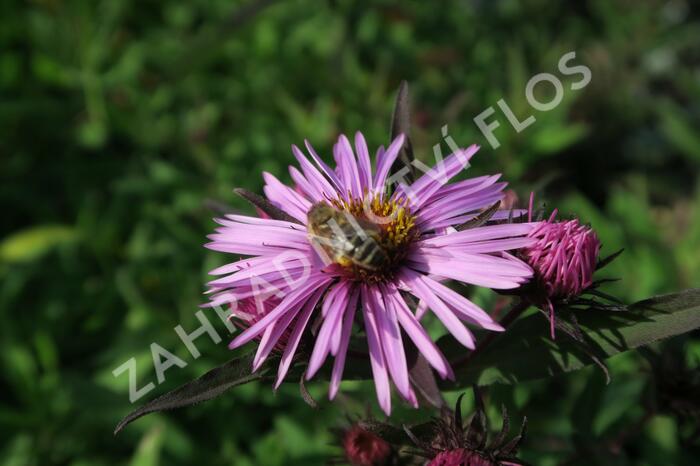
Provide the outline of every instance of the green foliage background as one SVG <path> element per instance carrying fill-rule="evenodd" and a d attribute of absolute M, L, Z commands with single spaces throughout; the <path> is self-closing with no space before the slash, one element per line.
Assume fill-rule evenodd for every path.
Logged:
<path fill-rule="evenodd" d="M 0 465 L 318 465 L 337 452 L 329 428 L 344 424 L 344 415 L 375 406 L 371 384 L 349 383 L 344 388 L 348 398 L 314 412 L 303 403 L 293 382 L 275 394 L 268 385 L 249 384 L 203 406 L 142 419 L 115 438 L 111 429 L 130 409 L 127 377 L 114 378 L 111 371 L 133 355 L 138 360 L 139 386 L 155 380 L 149 346 L 154 341 L 188 361 L 186 369 L 173 368 L 147 399 L 171 389 L 230 358 L 229 350 L 202 337 L 197 342 L 203 357 L 193 360 L 172 329 L 179 324 L 193 330 L 207 272 L 227 259 L 202 248 L 214 214 L 207 206 L 220 202 L 241 210 L 249 209 L 231 191 L 234 186 L 259 191 L 263 169 L 287 180 L 286 167 L 293 160 L 289 147 L 307 138 L 326 155 L 338 134 L 362 130 L 373 148 L 386 142 L 394 92 L 402 78 L 409 80 L 414 104 L 414 143 L 418 156 L 429 162 L 444 123 L 458 144 L 482 143 L 471 174 L 502 172 L 523 199 L 530 190 L 566 215 L 574 212 L 598 230 L 608 254 L 623 246 L 627 252 L 606 271 L 624 280 L 607 289 L 628 301 L 700 284 L 700 47 L 700 7 L 689 0 L 490 1 L 468 0 L 450 2 L 252 1 L 29 0 L 0 2 L 0 322 Z M 686 441 L 698 427 L 697 417 L 684 419 L 663 408 L 646 409 L 656 385 L 646 361 L 637 354 L 614 357 L 609 387 L 595 369 L 515 387 L 496 386 L 487 393 L 494 420 L 500 403 L 506 403 L 516 424 L 526 414 L 531 422 L 523 456 L 535 464 L 697 464 L 699 449 Z M 524 88 L 532 74 L 555 71 L 560 56 L 571 50 L 593 73 L 592 83 L 582 91 L 567 90 L 562 104 L 551 112 L 535 112 L 525 101 Z M 503 97 L 518 116 L 536 115 L 536 123 L 521 133 L 512 130 L 498 109 L 500 149 L 491 150 L 471 119 Z M 700 363 L 700 341 L 695 333 L 657 347 L 695 377 Z M 310 384 L 311 394 L 324 401 L 325 383 Z M 400 419 L 419 419 L 424 413 L 398 410 Z M 492 294 L 479 292 L 475 298 L 487 306 L 494 303 Z M 226 328 L 211 316 L 226 341 Z"/>

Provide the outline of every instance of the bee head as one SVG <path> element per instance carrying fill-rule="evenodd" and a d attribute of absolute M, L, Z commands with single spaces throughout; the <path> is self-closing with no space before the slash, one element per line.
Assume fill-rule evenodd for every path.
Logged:
<path fill-rule="evenodd" d="M 307 214 L 307 223 L 314 225 L 321 225 L 326 223 L 330 221 L 333 217 L 335 212 L 334 208 L 325 202 L 318 202 L 311 207 Z"/>

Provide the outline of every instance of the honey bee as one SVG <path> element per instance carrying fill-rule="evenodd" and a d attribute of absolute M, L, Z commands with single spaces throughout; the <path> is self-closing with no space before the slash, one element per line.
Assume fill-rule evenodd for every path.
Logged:
<path fill-rule="evenodd" d="M 326 263 L 336 263 L 342 266 L 355 266 L 370 271 L 377 271 L 389 261 L 389 256 L 386 250 L 380 244 L 381 229 L 376 225 L 362 218 L 358 218 L 346 211 L 340 210 L 325 202 L 318 202 L 312 206 L 307 215 L 307 230 L 312 244 L 319 253 Z"/>

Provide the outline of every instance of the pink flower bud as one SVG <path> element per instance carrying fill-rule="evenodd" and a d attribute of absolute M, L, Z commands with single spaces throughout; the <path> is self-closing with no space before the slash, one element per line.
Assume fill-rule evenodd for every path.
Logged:
<path fill-rule="evenodd" d="M 549 298 L 562 298 L 566 299 L 579 295 L 592 284 L 592 279 L 600 249 L 600 242 L 596 234 L 590 227 L 580 224 L 578 220 L 560 221 L 554 221 L 554 213 L 548 221 L 543 222 L 530 232 L 529 236 L 538 239 L 536 243 L 524 250 L 524 258 L 534 270 L 536 277 L 544 287 Z"/>
<path fill-rule="evenodd" d="M 388 464 L 391 454 L 391 447 L 387 442 L 375 435 L 356 425 L 345 432 L 342 442 L 346 457 L 352 466 L 383 466 Z"/>
<path fill-rule="evenodd" d="M 430 461 L 427 466 L 498 466 L 499 464 L 481 456 L 478 453 L 470 451 L 466 449 L 457 449 L 455 450 L 443 451 Z"/>

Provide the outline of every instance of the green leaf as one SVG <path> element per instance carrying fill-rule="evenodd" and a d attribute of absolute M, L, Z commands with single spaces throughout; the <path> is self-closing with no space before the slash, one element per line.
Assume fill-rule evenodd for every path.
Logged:
<path fill-rule="evenodd" d="M 581 140 L 588 133 L 588 127 L 583 124 L 572 124 L 566 125 L 562 123 L 556 123 L 549 126 L 545 126 L 539 131 L 533 134 L 532 142 L 533 150 L 542 154 L 557 154 Z"/>
<path fill-rule="evenodd" d="M 509 384 L 551 376 L 580 369 L 591 364 L 591 358 L 572 340 L 560 334 L 554 342 L 549 337 L 545 322 L 539 314 L 532 314 L 517 321 L 504 333 L 498 337 L 485 349 L 460 367 L 455 367 L 456 383 L 448 382 L 442 384 L 443 389 L 458 389 L 472 384 L 485 385 L 496 383 Z M 576 316 L 581 328 L 597 356 L 601 359 L 660 340 L 692 331 L 700 326 L 700 289 L 691 289 L 677 293 L 659 296 L 638 302 L 630 306 L 629 311 L 616 313 L 594 310 L 578 311 Z M 438 343 L 450 360 L 463 355 L 465 351 L 450 337 L 443 337 Z"/>
<path fill-rule="evenodd" d="M 692 123 L 680 108 L 666 101 L 666 104 L 661 106 L 659 111 L 661 119 L 661 130 L 671 144 L 678 150 L 695 161 L 700 161 L 700 140 Z"/>
<path fill-rule="evenodd" d="M 269 366 L 269 361 L 255 373 L 251 373 L 251 369 L 254 352 L 246 355 L 234 358 L 223 365 L 211 370 L 200 377 L 181 386 L 149 402 L 127 415 L 115 428 L 115 435 L 130 423 L 146 414 L 178 408 L 192 405 L 218 397 L 231 388 L 263 378 Z"/>
<path fill-rule="evenodd" d="M 73 228 L 61 225 L 44 225 L 23 230 L 15 233 L 7 237 L 0 242 L 0 260 L 11 262 L 20 262 L 29 261 L 39 257 L 53 248 L 77 240 L 77 233 Z"/>
<path fill-rule="evenodd" d="M 162 425 L 156 425 L 145 434 L 141 440 L 130 462 L 129 466 L 158 466 L 161 458 L 164 433 L 164 429 Z"/>

